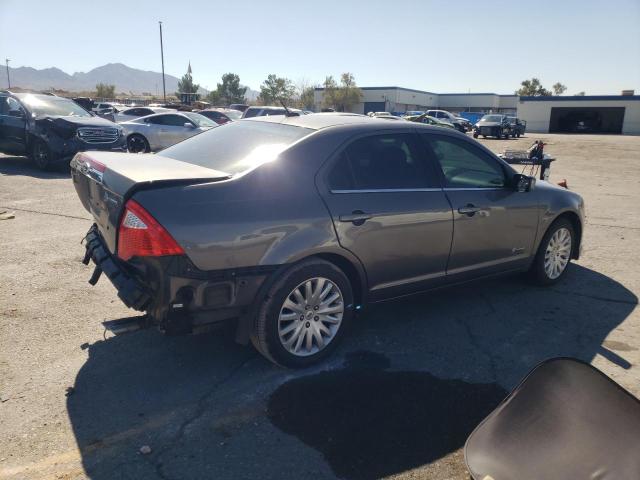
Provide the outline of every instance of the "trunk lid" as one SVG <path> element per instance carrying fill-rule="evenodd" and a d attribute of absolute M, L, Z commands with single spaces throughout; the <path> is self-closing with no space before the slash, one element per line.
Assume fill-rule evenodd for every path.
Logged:
<path fill-rule="evenodd" d="M 181 184 L 195 184 L 228 179 L 230 174 L 154 154 L 136 154 L 90 151 L 77 154 L 71 162 L 71 173 L 75 189 L 85 209 L 91 213 L 111 253 L 115 253 L 119 221 L 124 205 L 134 192 L 141 189 Z"/>

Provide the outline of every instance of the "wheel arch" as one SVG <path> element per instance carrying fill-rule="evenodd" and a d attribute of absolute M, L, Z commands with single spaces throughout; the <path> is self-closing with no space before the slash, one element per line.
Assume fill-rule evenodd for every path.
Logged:
<path fill-rule="evenodd" d="M 353 292 L 355 306 L 360 306 L 365 304 L 367 300 L 367 285 L 366 272 L 358 259 L 352 258 L 347 254 L 343 254 L 332 251 L 326 251 L 322 252 L 315 252 L 295 260 L 294 262 L 283 264 L 272 273 L 264 282 L 257 293 L 251 306 L 238 320 L 235 338 L 237 343 L 247 344 L 249 340 L 256 316 L 260 306 L 265 299 L 269 291 L 275 282 L 288 270 L 293 266 L 310 260 L 317 259 L 323 260 L 332 264 L 339 268 L 347 277 L 351 285 Z"/>
<path fill-rule="evenodd" d="M 567 219 L 572 225 L 574 229 L 575 236 L 573 241 L 572 258 L 574 259 L 578 259 L 580 254 L 580 249 L 582 238 L 582 233 L 583 229 L 582 222 L 578 214 L 572 211 L 568 210 L 561 213 L 555 218 L 548 228 L 549 228 L 556 222 L 561 219 Z"/>

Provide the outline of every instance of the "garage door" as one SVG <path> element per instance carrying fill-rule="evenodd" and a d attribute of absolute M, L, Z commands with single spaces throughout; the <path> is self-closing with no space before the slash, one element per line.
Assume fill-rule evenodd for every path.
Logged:
<path fill-rule="evenodd" d="M 369 114 L 367 113 L 371 112 L 385 111 L 385 102 L 364 102 L 364 114 Z"/>
<path fill-rule="evenodd" d="M 622 133 L 625 107 L 552 107 L 551 114 L 549 132 L 556 133 L 560 132 L 577 133 Z"/>

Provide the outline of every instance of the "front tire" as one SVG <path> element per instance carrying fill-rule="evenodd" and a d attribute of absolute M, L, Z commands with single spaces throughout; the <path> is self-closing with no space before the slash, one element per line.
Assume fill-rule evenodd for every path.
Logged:
<path fill-rule="evenodd" d="M 477 133 L 473 133 L 473 138 L 476 139 L 477 139 L 479 135 Z"/>
<path fill-rule="evenodd" d="M 32 148 L 31 153 L 31 158 L 34 162 L 37 167 L 43 171 L 50 170 L 52 166 L 53 155 L 50 149 L 46 143 L 41 140 L 36 140 Z"/>
<path fill-rule="evenodd" d="M 575 234 L 574 228 L 571 222 L 566 219 L 562 218 L 555 221 L 549 228 L 542 239 L 529 273 L 532 280 L 539 285 L 551 285 L 556 283 L 564 276 L 566 272 L 573 254 Z"/>
<path fill-rule="evenodd" d="M 351 284 L 345 274 L 333 264 L 319 259 L 313 259 L 294 265 L 288 270 L 273 284 L 258 311 L 251 338 L 253 344 L 259 352 L 272 362 L 285 367 L 294 368 L 303 368 L 318 362 L 325 358 L 335 349 L 351 321 L 353 314 L 353 296 Z"/>
<path fill-rule="evenodd" d="M 150 148 L 148 140 L 142 135 L 138 134 L 131 134 L 127 139 L 127 148 L 130 153 L 146 153 L 150 152 Z"/>

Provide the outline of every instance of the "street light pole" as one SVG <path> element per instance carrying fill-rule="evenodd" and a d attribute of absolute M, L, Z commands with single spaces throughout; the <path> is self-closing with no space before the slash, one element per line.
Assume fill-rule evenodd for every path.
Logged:
<path fill-rule="evenodd" d="M 9 90 L 11 88 L 10 79 L 9 69 L 9 65 L 10 59 L 6 58 L 5 60 L 6 66 L 6 70 L 8 86 Z"/>
<path fill-rule="evenodd" d="M 162 72 L 163 94 L 163 100 L 165 104 L 166 102 L 166 91 L 165 78 L 164 65 L 163 44 L 162 25 L 162 21 L 159 21 L 160 39 L 161 54 L 162 68 Z"/>

